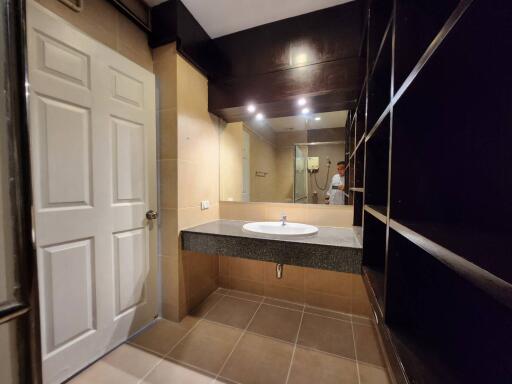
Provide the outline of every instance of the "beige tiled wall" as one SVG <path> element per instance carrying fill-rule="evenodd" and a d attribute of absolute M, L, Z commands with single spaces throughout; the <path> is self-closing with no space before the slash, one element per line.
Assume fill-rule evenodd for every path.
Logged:
<path fill-rule="evenodd" d="M 331 206 L 319 204 L 297 204 L 275 203 L 254 203 L 232 202 L 220 202 L 220 219 L 243 220 L 249 221 L 254 220 L 278 220 L 283 212 L 286 214 L 289 221 L 294 221 L 321 226 L 348 227 L 352 226 L 353 214 L 353 206 Z"/>
<path fill-rule="evenodd" d="M 185 274 L 185 287 L 186 307 L 187 311 L 197 306 L 212 292 L 217 289 L 218 285 L 219 267 L 219 258 L 211 255 L 197 253 L 186 251 L 182 251 L 182 256 L 185 266 L 184 270 Z"/>
<path fill-rule="evenodd" d="M 250 195 L 251 201 L 281 201 L 281 197 L 277 195 L 277 190 L 276 186 L 278 181 L 277 174 L 276 149 L 271 141 L 249 129 L 246 129 L 250 136 Z M 264 176 L 257 176 L 264 172 Z"/>
<path fill-rule="evenodd" d="M 243 143 L 244 139 L 243 134 L 243 122 L 233 122 L 227 124 L 222 130 L 220 136 L 220 199 L 228 201 L 242 201 L 243 185 Z"/>
<path fill-rule="evenodd" d="M 153 50 L 154 64 L 154 69 L 157 81 L 158 97 L 158 127 L 159 159 L 158 163 L 159 169 L 159 214 L 160 236 L 159 252 L 161 279 L 161 291 L 162 313 L 167 318 L 175 320 L 179 318 L 180 301 L 179 292 L 184 289 L 185 282 L 183 265 L 179 256 L 179 236 L 177 210 L 178 181 L 177 170 L 177 92 L 176 51 L 174 43 Z"/>
<path fill-rule="evenodd" d="M 208 113 L 208 80 L 203 75 L 178 54 L 177 59 L 177 133 L 178 145 L 177 152 L 178 182 L 178 221 L 179 229 L 185 228 L 217 219 L 219 215 L 219 134 L 220 119 Z M 204 212 L 199 209 L 201 200 L 209 200 L 210 208 Z"/>
<path fill-rule="evenodd" d="M 219 218 L 219 121 L 208 113 L 207 79 L 185 60 L 177 54 L 175 44 L 168 44 L 154 50 L 154 66 L 159 92 L 158 112 L 159 116 L 160 228 L 160 251 L 162 290 L 162 315 L 171 320 L 178 320 L 186 314 L 189 308 L 194 306 L 216 288 L 218 261 L 216 257 L 187 252 L 181 252 L 179 234 L 180 230 Z M 200 200 L 210 200 L 210 209 L 201 212 Z"/>
<path fill-rule="evenodd" d="M 276 264 L 272 263 L 233 257 L 221 256 L 219 260 L 219 285 L 225 288 L 234 289 L 300 303 L 304 303 L 308 305 L 369 317 L 371 313 L 371 308 L 362 279 L 360 275 L 316 269 L 285 265 L 282 279 L 276 279 Z"/>
<path fill-rule="evenodd" d="M 107 0 L 83 0 L 83 10 L 80 12 L 75 12 L 57 0 L 35 0 L 39 3 L 54 13 L 58 15 L 88 35 L 150 71 L 153 71 L 153 63 L 151 51 L 148 45 L 147 40 L 146 33 L 144 32 L 122 14 Z"/>
<path fill-rule="evenodd" d="M 294 185 L 294 172 L 289 172 L 294 168 L 295 155 L 295 151 L 294 147 L 289 146 L 285 147 L 278 147 L 276 150 L 276 167 L 277 171 L 276 190 L 276 201 L 293 203 Z"/>

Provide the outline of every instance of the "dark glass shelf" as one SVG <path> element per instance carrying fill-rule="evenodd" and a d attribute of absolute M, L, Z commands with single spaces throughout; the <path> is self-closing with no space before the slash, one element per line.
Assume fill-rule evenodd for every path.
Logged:
<path fill-rule="evenodd" d="M 368 61 L 371 69 L 373 67 L 373 63 L 377 60 L 378 52 L 380 51 L 384 34 L 389 25 L 390 18 L 392 17 L 393 1 L 391 0 L 375 0 L 370 4 L 369 21 L 369 30 L 368 37 L 369 35 L 368 48 Z"/>
<path fill-rule="evenodd" d="M 388 116 L 391 109 L 391 105 L 388 105 L 369 132 L 365 135 L 365 141 L 368 142 L 375 136 L 378 130 L 383 124 L 382 124 L 386 119 Z"/>
<path fill-rule="evenodd" d="M 370 205 L 383 206 L 387 206 L 388 202 L 389 146 L 390 118 L 387 117 L 378 132 L 373 136 L 371 141 L 367 142 L 365 151 L 366 157 L 366 169 L 364 174 L 365 178 L 365 204 Z"/>
<path fill-rule="evenodd" d="M 435 383 L 452 384 L 460 383 L 454 374 L 447 365 L 444 360 L 439 358 L 437 354 L 427 348 L 427 343 L 424 342 L 411 332 L 404 329 L 389 329 L 389 333 L 393 344 L 400 358 L 401 362 L 405 368 L 406 374 L 410 383 L 421 384 L 431 384 Z"/>
<path fill-rule="evenodd" d="M 387 225 L 387 207 L 385 206 L 369 205 L 364 205 L 364 210 L 382 223 Z"/>
<path fill-rule="evenodd" d="M 391 102 L 392 60 L 392 34 L 390 33 L 386 35 L 382 49 L 368 82 L 368 96 L 367 119 L 366 129 L 368 134 L 368 130 L 374 130 L 372 129 Z"/>
<path fill-rule="evenodd" d="M 358 169 L 359 152 L 365 147 L 364 183 L 354 182 L 351 187 L 364 185 L 364 193 L 351 193 L 365 198 L 363 209 L 363 274 L 383 338 L 388 340 L 391 365 L 395 374 L 405 372 L 408 384 L 501 383 L 512 377 L 512 355 L 506 337 L 512 328 L 512 280 L 511 203 L 512 180 L 507 165 L 512 163 L 512 152 L 509 148 L 512 137 L 511 123 L 512 79 L 510 75 L 512 40 L 505 38 L 512 33 L 512 7 L 510 3 L 463 0 L 449 0 L 442 2 L 395 0 L 394 16 L 387 8 L 391 2 L 374 0 L 369 2 L 370 16 L 368 35 L 367 101 L 365 145 L 354 151 L 354 169 Z"/>
<path fill-rule="evenodd" d="M 363 222 L 363 196 L 365 196 L 361 193 L 358 193 L 352 192 L 353 199 L 354 213 L 353 225 L 356 226 L 362 226 Z M 362 240 L 361 243 L 362 245 Z"/>
<path fill-rule="evenodd" d="M 396 222 L 390 222 L 386 287 L 386 324 L 394 331 L 400 357 L 410 377 L 418 383 L 483 383 L 501 383 L 503 378 L 512 376 L 512 357 L 507 343 L 503 343 L 503 335 L 509 333 L 512 326 L 512 304 L 510 300 L 510 287 L 505 284 L 500 285 L 489 276 L 478 276 L 468 263 L 433 244 L 405 228 L 400 228 Z"/>
<path fill-rule="evenodd" d="M 479 233 L 473 233 L 464 229 L 460 229 L 456 232 L 435 225 L 425 226 L 410 224 L 404 225 L 394 220 L 390 220 L 390 227 L 400 234 L 467 280 L 472 284 L 477 286 L 498 301 L 512 308 L 512 285 L 501 277 L 500 275 L 507 275 L 511 271 L 496 271 L 499 275 L 494 274 L 488 269 L 484 269 L 467 259 L 468 250 L 462 253 L 465 257 L 459 255 L 444 247 L 431 239 L 443 237 L 453 242 L 453 237 L 459 240 L 457 244 L 468 244 L 471 249 L 471 239 L 476 239 L 474 246 L 483 235 Z M 489 246 L 493 246 L 495 237 L 489 234 L 488 241 Z M 473 252 L 484 252 L 487 260 L 491 254 L 477 248 Z"/>
<path fill-rule="evenodd" d="M 363 266 L 363 275 L 368 282 L 370 288 L 370 292 L 375 298 L 378 305 L 378 309 L 382 317 L 384 313 L 385 293 L 385 276 L 384 271 L 365 266 Z"/>
<path fill-rule="evenodd" d="M 350 158 L 353 158 L 355 155 L 357 151 L 361 146 L 365 138 L 365 134 L 363 134 L 361 138 L 354 148 L 352 154 L 351 152 Z"/>
<path fill-rule="evenodd" d="M 370 288 L 377 301 L 381 314 L 385 313 L 384 301 L 385 293 L 385 276 L 386 264 L 385 260 L 386 254 L 386 223 L 381 221 L 382 215 L 375 210 L 365 205 L 363 240 L 363 273 L 366 277 Z"/>
<path fill-rule="evenodd" d="M 447 21 L 449 16 L 460 2 L 459 0 L 430 1 L 422 1 L 396 0 L 395 46 L 395 89 L 399 88 L 407 77 L 413 70 L 422 55 L 443 26 Z"/>
<path fill-rule="evenodd" d="M 512 259 L 506 255 L 512 255 L 512 246 L 510 239 L 512 208 L 510 197 L 512 185 L 508 164 L 512 164 L 512 152 L 507 144 L 512 141 L 511 118 L 511 101 L 512 77 L 508 76 L 512 59 L 502 53 L 512 50 L 512 41 L 501 37 L 510 34 L 511 17 L 510 4 L 500 3 L 500 8 L 493 7 L 483 2 L 473 2 L 437 48 L 393 107 L 393 143 L 390 206 L 393 219 L 425 237 L 506 281 L 512 284 Z M 467 160 L 478 153 L 478 160 L 469 166 Z M 422 115 L 427 99 L 429 114 Z M 487 111 L 483 113 L 472 113 L 477 110 Z"/>

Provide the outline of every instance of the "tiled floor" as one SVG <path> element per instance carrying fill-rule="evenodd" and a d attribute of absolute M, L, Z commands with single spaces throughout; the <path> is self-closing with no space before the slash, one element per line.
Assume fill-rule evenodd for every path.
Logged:
<path fill-rule="evenodd" d="M 203 302 L 197 310 L 178 324 L 161 319 L 152 326 L 115 350 L 74 378 L 71 384 L 123 384 L 127 383 L 162 384 L 230 383 L 241 384 L 299 384 L 317 383 L 326 384 L 389 384 L 388 378 L 374 329 L 369 320 L 344 314 L 224 289 L 219 289 Z"/>

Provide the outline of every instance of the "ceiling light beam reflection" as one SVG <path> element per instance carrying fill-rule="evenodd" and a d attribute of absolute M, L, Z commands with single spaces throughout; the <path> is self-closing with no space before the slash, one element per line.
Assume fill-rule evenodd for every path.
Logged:
<path fill-rule="evenodd" d="M 305 65 L 308 61 L 308 55 L 305 53 L 300 53 L 295 56 L 294 63 L 292 63 L 296 66 Z"/>

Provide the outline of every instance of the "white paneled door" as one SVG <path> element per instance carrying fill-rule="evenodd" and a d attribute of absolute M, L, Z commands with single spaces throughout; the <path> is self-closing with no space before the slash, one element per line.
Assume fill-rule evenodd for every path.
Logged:
<path fill-rule="evenodd" d="M 157 313 L 156 270 L 157 224 L 146 219 L 146 211 L 156 208 L 156 167 L 155 82 L 154 75 L 85 35 L 31 0 L 27 8 L 30 93 L 30 128 L 37 251 L 40 293 L 44 383 L 59 383 L 116 346 L 154 318 Z"/>

